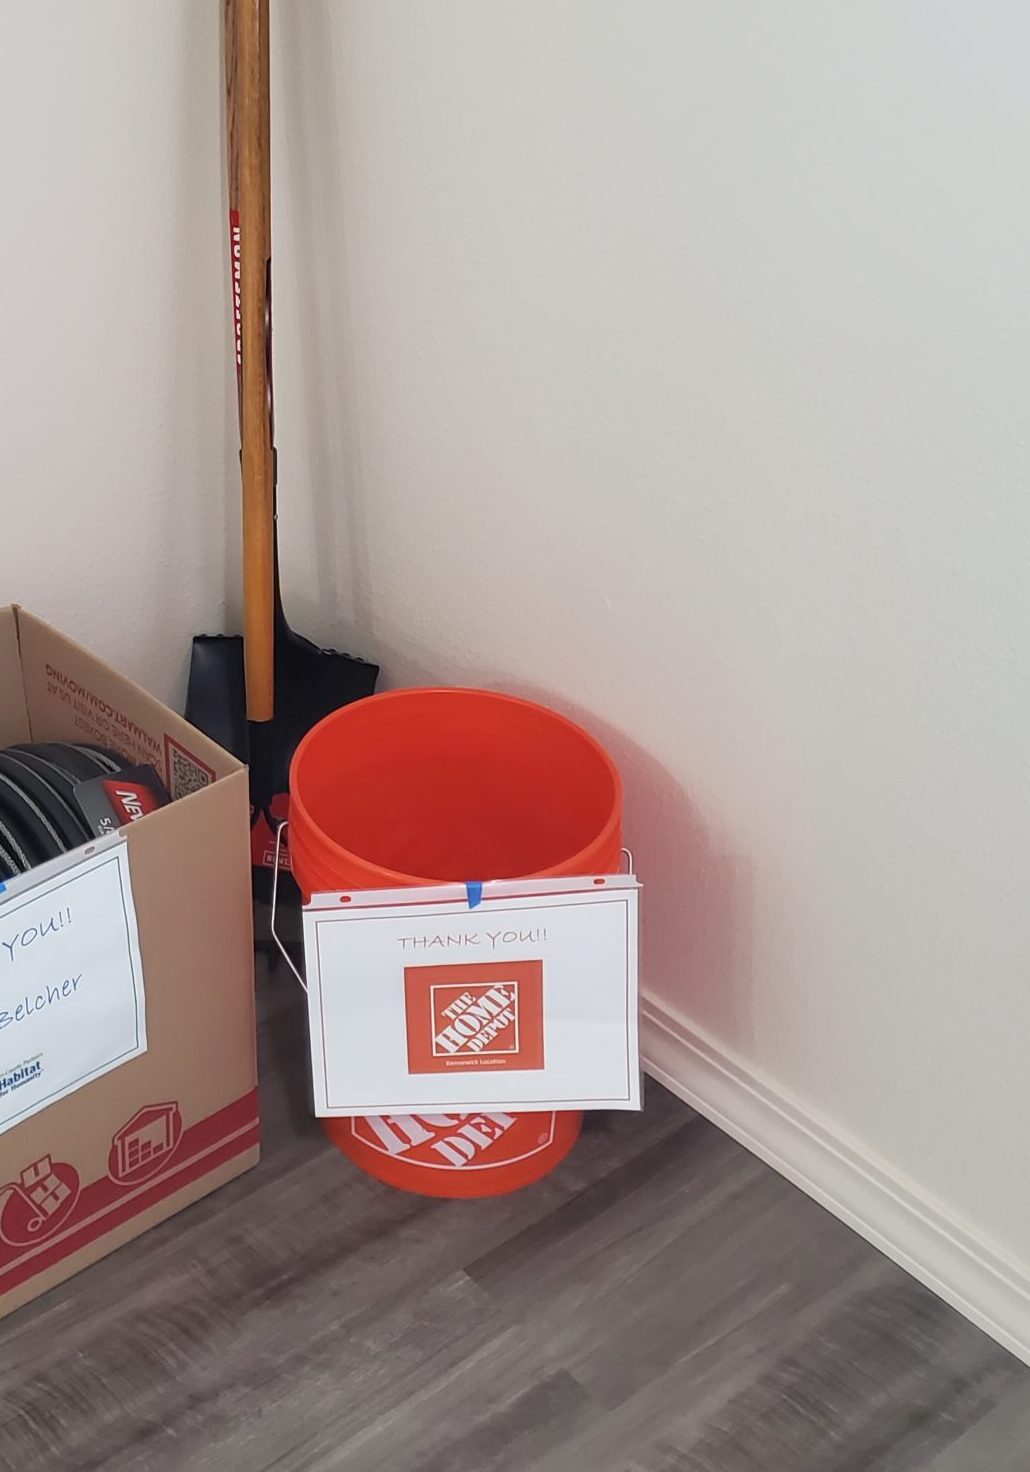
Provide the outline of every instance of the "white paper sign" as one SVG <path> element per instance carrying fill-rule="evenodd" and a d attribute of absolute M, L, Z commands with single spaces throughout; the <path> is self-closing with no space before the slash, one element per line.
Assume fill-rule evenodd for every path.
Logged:
<path fill-rule="evenodd" d="M 88 850 L 57 861 L 9 885 L 0 895 L 0 1133 L 112 1069 L 147 1051 L 144 988 L 126 842 L 118 838 L 92 844 Z"/>
<path fill-rule="evenodd" d="M 471 908 L 465 885 L 337 895 L 316 895 L 303 912 L 315 1111 L 320 1116 L 459 1113 L 471 1110 L 636 1109 L 641 1108 L 638 1046 L 637 881 L 632 875 L 598 879 L 504 881 L 482 886 L 482 902 Z"/>

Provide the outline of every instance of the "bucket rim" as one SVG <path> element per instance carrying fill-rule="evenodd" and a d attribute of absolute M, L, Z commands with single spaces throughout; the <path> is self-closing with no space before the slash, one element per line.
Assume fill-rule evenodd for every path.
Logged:
<path fill-rule="evenodd" d="M 295 776 L 306 750 L 322 728 L 348 718 L 349 713 L 369 705 L 428 696 L 469 695 L 530 710 L 546 717 L 576 734 L 599 758 L 613 784 L 612 810 L 595 836 L 567 860 L 524 877 L 547 878 L 594 873 L 593 867 L 579 865 L 589 851 L 602 848 L 620 833 L 623 796 L 623 783 L 617 766 L 601 742 L 575 720 L 538 701 L 484 688 L 461 686 L 416 686 L 375 693 L 332 711 L 307 732 L 296 748 L 289 768 L 289 795 L 291 815 L 299 811 L 304 826 L 315 834 L 330 853 L 360 867 L 374 868 L 381 879 L 395 882 L 399 888 L 434 886 L 457 881 L 428 876 L 418 876 L 377 864 L 330 838 L 313 818 L 296 790 Z M 473 876 L 488 881 L 491 876 Z"/>

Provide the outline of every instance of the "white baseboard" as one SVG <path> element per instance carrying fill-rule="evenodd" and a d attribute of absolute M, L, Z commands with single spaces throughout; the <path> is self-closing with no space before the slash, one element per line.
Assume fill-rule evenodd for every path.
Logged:
<path fill-rule="evenodd" d="M 881 1164 L 869 1158 L 736 1059 L 724 1052 L 654 1000 L 643 1002 L 640 1038 L 647 1072 L 812 1197 L 1018 1357 L 1030 1364 L 1030 1272 L 997 1253 Z"/>

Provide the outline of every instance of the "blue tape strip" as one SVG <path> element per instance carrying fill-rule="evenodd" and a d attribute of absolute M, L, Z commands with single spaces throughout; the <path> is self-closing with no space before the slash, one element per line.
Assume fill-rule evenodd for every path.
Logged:
<path fill-rule="evenodd" d="M 482 901 L 483 891 L 483 882 L 466 882 L 466 889 L 469 909 L 473 909 L 480 905 Z"/>

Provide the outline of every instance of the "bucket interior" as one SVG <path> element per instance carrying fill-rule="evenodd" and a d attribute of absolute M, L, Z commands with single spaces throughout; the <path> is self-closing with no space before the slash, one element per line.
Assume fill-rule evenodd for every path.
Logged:
<path fill-rule="evenodd" d="M 618 777 L 600 747 L 574 725 L 540 707 L 501 696 L 462 690 L 417 690 L 359 701 L 326 719 L 306 738 L 295 759 L 290 786 L 305 810 L 305 841 L 318 844 L 320 833 L 369 865 L 413 878 L 434 881 L 514 878 L 564 866 L 596 841 L 620 805 Z M 336 869 L 338 857 L 326 852 L 322 860 Z M 333 874 L 342 885 L 353 882 L 352 875 Z"/>

